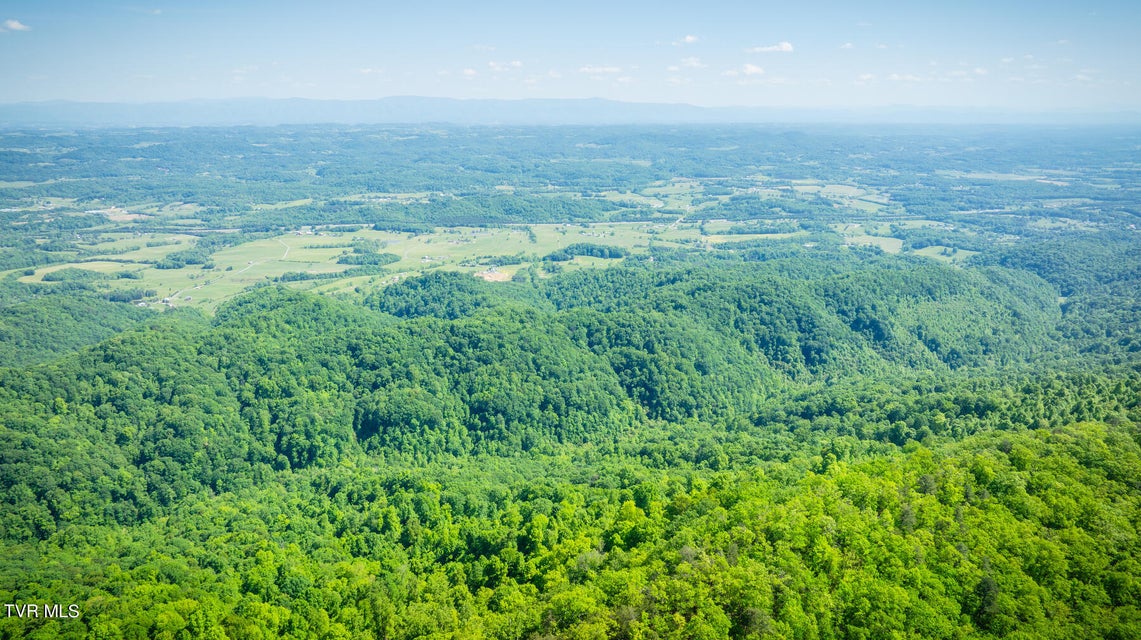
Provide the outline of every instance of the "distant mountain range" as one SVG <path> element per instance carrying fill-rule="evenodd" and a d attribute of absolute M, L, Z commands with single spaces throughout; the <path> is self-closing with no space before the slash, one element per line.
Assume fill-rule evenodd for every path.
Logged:
<path fill-rule="evenodd" d="M 55 101 L 0 104 L 0 128 L 50 127 L 91 127 L 265 125 L 330 123 L 343 124 L 410 124 L 447 123 L 465 125 L 559 125 L 655 124 L 804 123 L 879 124 L 1141 124 L 1141 111 L 1056 111 L 1022 112 L 1005 110 L 908 107 L 889 107 L 846 109 L 808 109 L 756 107 L 701 107 L 684 104 L 637 103 L 598 99 L 529 99 L 525 100 L 461 99 L 405 96 L 369 100 L 329 100 L 257 98 L 144 103 L 106 103 Z"/>

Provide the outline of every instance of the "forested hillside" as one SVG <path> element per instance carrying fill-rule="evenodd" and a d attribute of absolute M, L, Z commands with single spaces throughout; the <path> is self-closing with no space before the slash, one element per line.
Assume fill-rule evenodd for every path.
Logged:
<path fill-rule="evenodd" d="M 799 638 L 1133 638 L 1141 635 L 1141 356 L 1136 194 L 1127 151 L 1136 134 L 1090 138 L 1090 168 L 1070 168 L 1068 132 L 1004 132 L 998 144 L 973 131 L 954 136 L 716 128 L 622 128 L 542 130 L 253 129 L 91 132 L 66 139 L 32 131 L 25 151 L 0 150 L 6 188 L 0 303 L 0 602 L 21 606 L 0 616 L 0 638 Z"/>
<path fill-rule="evenodd" d="M 392 285 L 358 304 L 270 287 L 244 295 L 209 318 L 187 311 L 155 318 L 98 346 L 39 368 L 8 371 L 3 378 L 4 587 L 10 601 L 83 602 L 83 617 L 69 621 L 5 619 L 4 633 L 246 637 L 415 637 L 427 634 L 602 637 L 860 637 L 1094 633 L 1128 638 L 1137 628 L 1141 452 L 1137 443 L 1141 377 L 1135 369 L 1042 376 L 1019 364 L 1080 358 L 1057 330 L 1061 317 L 1045 280 L 1003 267 L 967 270 L 879 257 L 795 255 L 761 262 L 681 256 L 517 284 L 488 284 L 461 274 L 438 273 Z"/>

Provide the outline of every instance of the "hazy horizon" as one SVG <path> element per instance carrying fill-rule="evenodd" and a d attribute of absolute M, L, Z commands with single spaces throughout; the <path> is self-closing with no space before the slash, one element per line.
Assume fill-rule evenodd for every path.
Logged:
<path fill-rule="evenodd" d="M 891 107 L 1020 111 L 1132 111 L 1141 108 L 1136 69 L 1141 67 L 1141 45 L 1133 35 L 1141 19 L 1141 6 L 1106 0 L 1084 5 L 970 2 L 933 8 L 884 1 L 853 6 L 837 2 L 817 2 L 796 7 L 725 2 L 699 5 L 588 2 L 560 8 L 508 1 L 477 7 L 454 4 L 377 7 L 360 1 L 319 7 L 302 3 L 249 2 L 235 5 L 210 0 L 186 6 L 167 1 L 127 6 L 103 1 L 43 3 L 15 0 L 0 15 L 0 104 L 61 101 L 133 104 L 256 98 L 352 101 L 411 96 L 467 100 L 600 99 L 626 102 L 744 108 L 855 109 Z"/>
<path fill-rule="evenodd" d="M 1134 127 L 1141 123 L 1141 111 L 1087 110 L 1021 111 L 988 108 L 891 106 L 853 108 L 701 107 L 680 103 L 638 103 L 595 98 L 575 99 L 463 99 L 400 96 L 370 100 L 341 101 L 335 100 L 247 98 L 125 103 L 54 101 L 0 104 L 0 129 L 199 126 L 374 125 L 444 124 L 465 126 L 596 125 L 789 125 L 853 125 L 857 126 L 910 125 L 1121 126 Z"/>

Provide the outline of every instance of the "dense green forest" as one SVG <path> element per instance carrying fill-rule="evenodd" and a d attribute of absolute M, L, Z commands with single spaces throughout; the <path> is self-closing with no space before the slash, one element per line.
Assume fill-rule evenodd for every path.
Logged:
<path fill-rule="evenodd" d="M 1141 633 L 1141 261 L 1133 131 L 702 128 L 344 129 L 314 127 L 4 133 L 3 169 L 0 303 L 0 602 L 40 609 L 0 615 L 0 638 L 939 638 L 1138 637 Z M 192 305 L 207 283 L 250 269 L 271 249 L 275 257 L 308 251 L 322 259 L 265 273 L 212 306 Z M 450 258 L 443 253 L 498 229 L 532 250 Z"/>

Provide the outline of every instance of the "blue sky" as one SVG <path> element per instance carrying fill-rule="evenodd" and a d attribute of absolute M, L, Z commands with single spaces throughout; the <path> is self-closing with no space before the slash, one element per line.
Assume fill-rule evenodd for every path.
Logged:
<path fill-rule="evenodd" d="M 0 7 L 0 102 L 55 100 L 140 102 L 241 97 L 368 99 L 402 94 L 464 98 L 606 98 L 630 101 L 752 106 L 836 108 L 896 105 L 1022 109 L 1141 109 L 1141 2 L 812 2 L 505 2 L 461 3 L 424 0 L 417 2 L 192 2 L 7 0 Z"/>

